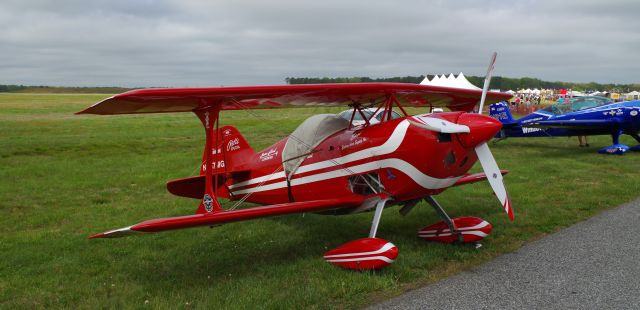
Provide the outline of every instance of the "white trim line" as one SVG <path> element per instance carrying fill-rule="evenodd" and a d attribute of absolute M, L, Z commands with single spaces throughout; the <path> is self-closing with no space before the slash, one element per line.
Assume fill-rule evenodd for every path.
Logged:
<path fill-rule="evenodd" d="M 438 189 L 450 187 L 458 181 L 462 176 L 441 179 L 432 177 L 423 173 L 419 170 L 409 163 L 403 160 L 395 158 L 386 159 L 370 162 L 359 165 L 348 167 L 349 172 L 341 168 L 331 171 L 303 177 L 291 180 L 291 186 L 301 185 L 351 175 L 353 173 L 357 174 L 384 168 L 393 168 L 399 170 L 405 174 L 415 182 L 425 189 Z M 258 187 L 243 189 L 231 193 L 237 195 L 278 189 L 287 187 L 287 183 L 284 181 Z"/>
<path fill-rule="evenodd" d="M 331 263 L 338 262 L 349 262 L 360 261 L 375 260 L 379 260 L 383 261 L 387 263 L 391 263 L 395 261 L 394 260 L 384 256 L 376 256 L 372 257 L 361 257 L 357 258 L 337 259 L 328 260 L 326 261 Z"/>
<path fill-rule="evenodd" d="M 374 251 L 366 252 L 360 252 L 344 254 L 340 254 L 328 255 L 324 256 L 325 259 L 331 258 L 344 257 L 356 256 L 369 255 L 379 254 L 384 252 L 396 246 L 393 243 L 389 242 L 385 243 L 380 249 Z"/>
<path fill-rule="evenodd" d="M 478 229 L 483 228 L 489 225 L 490 224 L 486 221 L 482 221 L 482 222 L 474 226 L 469 227 L 457 228 L 455 228 L 459 231 L 465 231 Z M 419 232 L 421 233 L 426 233 L 445 232 L 449 232 L 449 228 L 445 228 L 447 229 L 438 230 L 440 229 L 429 230 L 425 230 Z"/>
<path fill-rule="evenodd" d="M 296 171 L 296 174 L 299 174 L 331 167 L 343 165 L 354 161 L 387 154 L 394 152 L 400 145 L 403 141 L 410 124 L 406 119 L 398 124 L 389 138 L 382 145 L 362 150 L 337 158 L 331 160 L 327 160 L 299 167 Z M 280 172 L 273 175 L 274 176 L 268 175 L 233 184 L 229 186 L 229 190 L 235 188 L 262 182 L 266 180 L 274 180 L 286 177 L 284 172 Z"/>
<path fill-rule="evenodd" d="M 484 237 L 488 236 L 489 235 L 481 231 L 462 231 L 461 234 L 466 235 L 474 235 L 485 238 Z M 450 236 L 453 234 L 449 233 L 433 234 L 429 234 L 419 233 L 419 237 L 427 237 L 425 238 L 434 237 L 439 237 Z"/>

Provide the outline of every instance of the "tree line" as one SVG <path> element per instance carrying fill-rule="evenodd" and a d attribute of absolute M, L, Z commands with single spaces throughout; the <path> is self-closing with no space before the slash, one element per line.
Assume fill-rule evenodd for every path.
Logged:
<path fill-rule="evenodd" d="M 567 82 L 557 81 L 545 81 L 535 78 L 526 77 L 518 78 L 513 78 L 496 76 L 491 79 L 490 89 L 499 89 L 503 91 L 510 90 L 526 89 L 528 88 L 532 89 L 536 88 L 541 89 L 570 89 L 580 91 L 600 91 L 629 92 L 635 90 L 640 91 L 640 84 L 604 84 L 592 82 L 586 83 Z M 412 76 L 381 78 L 359 77 L 335 77 L 337 78 L 319 77 L 315 78 L 311 77 L 288 77 L 284 79 L 287 84 L 310 84 L 333 83 L 353 83 L 386 82 L 419 83 L 425 78 L 424 74 L 419 76 Z M 482 88 L 484 81 L 484 77 L 474 76 L 465 76 L 469 81 L 476 86 Z M 428 79 L 432 79 L 434 75 L 427 75 Z"/>
<path fill-rule="evenodd" d="M 127 91 L 132 89 L 130 88 L 116 87 L 65 87 L 43 86 L 36 86 L 14 85 L 4 85 L 0 84 L 0 93 L 5 92 L 35 93 L 103 93 L 107 94 L 116 93 L 121 93 Z"/>

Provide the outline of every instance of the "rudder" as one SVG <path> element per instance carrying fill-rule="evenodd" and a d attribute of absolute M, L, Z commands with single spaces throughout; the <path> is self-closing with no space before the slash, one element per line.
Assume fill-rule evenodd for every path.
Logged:
<path fill-rule="evenodd" d="M 246 139 L 242 135 L 234 126 L 225 126 L 218 129 L 217 138 L 217 143 L 218 147 L 212 150 L 212 156 L 216 163 L 213 173 L 215 174 L 236 172 L 238 171 L 245 170 L 246 165 L 250 162 L 255 154 L 255 152 L 248 143 Z M 205 174 L 206 153 L 206 149 L 205 149 L 200 169 L 200 176 Z"/>
<path fill-rule="evenodd" d="M 512 115 L 510 111 L 508 102 L 503 101 L 496 103 L 490 105 L 489 114 L 491 117 L 495 118 L 500 121 L 504 124 L 511 124 L 516 122 Z"/>

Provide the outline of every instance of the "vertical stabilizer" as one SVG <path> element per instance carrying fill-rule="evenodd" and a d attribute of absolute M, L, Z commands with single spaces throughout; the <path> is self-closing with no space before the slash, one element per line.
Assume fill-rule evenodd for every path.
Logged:
<path fill-rule="evenodd" d="M 511 113 L 509 109 L 508 102 L 503 101 L 490 105 L 489 114 L 492 117 L 498 120 L 504 124 L 511 124 L 516 122 Z"/>
<path fill-rule="evenodd" d="M 235 127 L 231 126 L 225 126 L 218 129 L 218 147 L 212 150 L 213 157 L 216 158 L 217 163 L 215 165 L 214 174 L 225 173 L 229 173 L 241 170 L 252 160 L 255 153 L 247 141 Z M 205 175 L 206 149 L 203 157 L 202 164 L 200 168 L 200 175 Z M 217 152 L 219 156 L 215 156 Z"/>

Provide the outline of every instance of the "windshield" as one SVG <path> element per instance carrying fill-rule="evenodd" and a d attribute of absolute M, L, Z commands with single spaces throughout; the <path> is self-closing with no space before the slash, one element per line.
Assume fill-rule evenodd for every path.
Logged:
<path fill-rule="evenodd" d="M 572 111 L 571 104 L 565 103 L 558 103 L 551 105 L 541 110 L 553 113 L 555 115 L 564 114 Z"/>
<path fill-rule="evenodd" d="M 605 104 L 611 101 L 609 98 L 603 97 L 579 97 L 572 100 L 571 99 L 571 103 L 573 107 L 573 111 L 577 111 L 591 108 Z"/>
<path fill-rule="evenodd" d="M 604 97 L 577 97 L 575 98 L 570 98 L 568 103 L 559 102 L 542 109 L 544 111 L 550 112 L 556 115 L 561 114 L 593 108 L 611 102 L 611 99 Z"/>
<path fill-rule="evenodd" d="M 594 96 L 590 97 L 581 97 L 571 98 L 568 103 L 557 103 L 547 107 L 542 110 L 553 113 L 555 115 L 563 114 L 575 111 L 583 110 L 599 106 L 611 102 L 610 98 L 602 97 L 597 97 Z"/>
<path fill-rule="evenodd" d="M 392 110 L 391 113 L 391 119 L 396 119 L 401 117 L 401 115 L 396 112 Z M 385 113 L 379 113 L 376 115 L 376 119 L 379 121 L 381 121 L 384 114 Z"/>
<path fill-rule="evenodd" d="M 363 113 L 367 118 L 367 119 L 371 118 L 372 112 L 365 110 L 364 109 L 362 114 L 357 111 L 353 119 L 355 121 L 363 121 L 362 115 Z M 354 112 L 354 110 L 347 110 L 349 111 L 344 111 L 339 114 L 340 117 L 347 120 L 351 120 L 351 118 Z"/>

